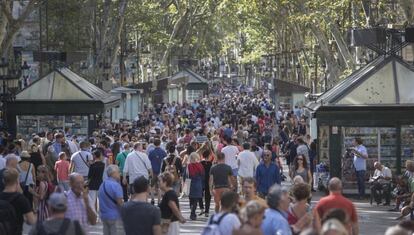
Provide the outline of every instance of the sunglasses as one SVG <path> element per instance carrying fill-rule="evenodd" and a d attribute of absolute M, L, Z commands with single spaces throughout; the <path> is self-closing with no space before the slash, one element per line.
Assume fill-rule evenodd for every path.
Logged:
<path fill-rule="evenodd" d="M 299 158 L 297 159 L 298 161 L 301 160 L 303 161 L 303 158 Z"/>

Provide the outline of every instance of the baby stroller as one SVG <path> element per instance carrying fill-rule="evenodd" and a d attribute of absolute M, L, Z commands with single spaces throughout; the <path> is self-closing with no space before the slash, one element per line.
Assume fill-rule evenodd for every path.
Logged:
<path fill-rule="evenodd" d="M 328 183 L 330 175 L 329 174 L 329 169 L 327 165 L 323 162 L 322 162 L 316 166 L 316 173 L 315 177 L 317 180 L 317 188 L 318 190 L 323 192 L 328 193 Z"/>

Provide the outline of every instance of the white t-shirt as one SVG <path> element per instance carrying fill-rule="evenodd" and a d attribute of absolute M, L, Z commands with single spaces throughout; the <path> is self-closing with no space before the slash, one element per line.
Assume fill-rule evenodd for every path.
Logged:
<path fill-rule="evenodd" d="M 379 182 L 382 183 L 387 183 L 391 181 L 389 180 L 385 180 L 384 178 L 386 177 L 388 178 L 392 178 L 392 173 L 390 169 L 388 167 L 384 166 L 383 165 L 383 169 L 381 170 L 376 169 L 374 172 L 374 173 L 373 177 L 377 177 L 381 176 L 383 177 L 383 179 L 379 179 Z"/>
<path fill-rule="evenodd" d="M 239 229 L 241 227 L 241 223 L 239 219 L 236 214 L 230 213 L 223 217 L 218 226 L 220 231 L 220 234 L 233 234 L 233 232 L 235 229 Z M 220 217 L 221 217 L 223 213 L 222 214 L 221 212 L 214 215 L 213 216 L 213 221 L 218 221 Z"/>
<path fill-rule="evenodd" d="M 225 147 L 220 151 L 225 155 L 225 164 L 229 165 L 232 169 L 236 169 L 238 168 L 237 161 L 237 156 L 239 152 L 238 148 L 236 146 L 232 145 L 229 145 Z"/>
<path fill-rule="evenodd" d="M 89 162 L 93 160 L 93 157 L 91 153 L 83 150 L 82 150 L 75 153 L 71 156 L 71 162 L 74 166 L 74 172 L 78 173 L 85 177 L 87 177 L 89 172 Z"/>
<path fill-rule="evenodd" d="M 129 176 L 129 184 L 132 184 L 134 180 L 138 177 L 143 176 L 148 180 L 149 176 L 148 170 L 152 169 L 151 167 L 151 163 L 146 153 L 137 151 L 132 151 L 132 152 L 128 154 L 125 162 L 123 171 L 124 175 L 128 174 Z"/>
<path fill-rule="evenodd" d="M 247 177 L 254 177 L 254 173 L 259 163 L 254 153 L 248 150 L 243 150 L 245 151 L 240 152 L 237 158 L 237 159 L 239 163 L 238 175 L 244 178 Z"/>

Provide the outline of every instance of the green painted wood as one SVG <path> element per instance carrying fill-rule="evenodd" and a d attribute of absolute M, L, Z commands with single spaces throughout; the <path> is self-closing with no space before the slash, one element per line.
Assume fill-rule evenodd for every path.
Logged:
<path fill-rule="evenodd" d="M 341 178 L 341 174 L 342 170 L 341 168 L 342 162 L 342 139 L 341 128 L 342 127 L 338 126 L 338 133 L 333 135 L 332 131 L 332 127 L 334 126 L 330 126 L 329 129 L 329 150 L 330 170 L 330 176 L 332 177 L 336 177 Z"/>

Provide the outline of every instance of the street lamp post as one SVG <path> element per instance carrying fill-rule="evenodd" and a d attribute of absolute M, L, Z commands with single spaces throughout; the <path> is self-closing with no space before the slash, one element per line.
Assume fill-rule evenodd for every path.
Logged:
<path fill-rule="evenodd" d="M 7 103 L 14 100 L 15 99 L 15 95 L 17 91 L 19 88 L 19 81 L 21 74 L 20 74 L 15 70 L 9 70 L 9 65 L 5 58 L 2 58 L 0 64 L 0 79 L 2 82 L 2 90 L 1 99 L 2 107 L 1 105 L 2 111 L 2 121 L 3 129 L 7 130 L 7 117 L 6 113 L 7 109 Z"/>
<path fill-rule="evenodd" d="M 20 86 L 19 85 L 20 89 L 22 89 L 28 86 L 29 72 L 30 67 L 32 67 L 27 64 L 27 61 L 24 61 L 23 65 L 21 67 L 22 73 L 23 77 L 22 75 L 23 80 L 20 84 L 24 86 Z"/>
<path fill-rule="evenodd" d="M 135 76 L 137 68 L 135 64 L 136 63 L 132 63 L 130 68 L 132 72 L 132 85 L 136 84 L 135 83 L 135 82 L 134 79 L 135 81 Z"/>

